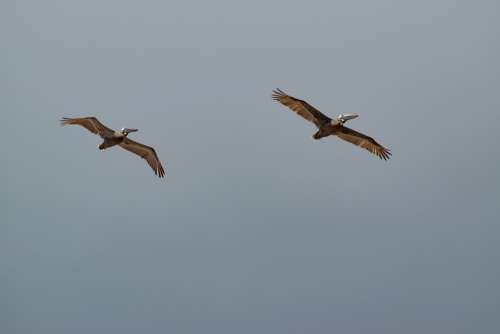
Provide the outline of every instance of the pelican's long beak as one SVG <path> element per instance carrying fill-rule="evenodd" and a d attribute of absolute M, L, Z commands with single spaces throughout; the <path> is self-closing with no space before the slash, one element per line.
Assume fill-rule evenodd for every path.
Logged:
<path fill-rule="evenodd" d="M 131 128 L 133 129 L 127 128 L 124 130 L 128 133 L 135 132 L 139 131 L 137 130 L 139 129 L 135 129 Z"/>

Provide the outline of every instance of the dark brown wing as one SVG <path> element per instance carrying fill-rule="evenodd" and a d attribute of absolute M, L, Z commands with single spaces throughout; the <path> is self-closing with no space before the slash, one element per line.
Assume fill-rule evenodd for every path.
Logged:
<path fill-rule="evenodd" d="M 157 155 L 153 148 L 143 144 L 134 141 L 128 138 L 124 138 L 124 140 L 118 145 L 126 150 L 131 152 L 145 159 L 150 166 L 154 171 L 160 178 L 165 176 L 165 172 Z"/>
<path fill-rule="evenodd" d="M 390 150 L 384 147 L 378 143 L 372 138 L 363 134 L 353 130 L 344 126 L 339 126 L 339 127 L 335 134 L 340 138 L 346 141 L 363 148 L 376 155 L 380 158 L 386 160 L 390 158 L 391 154 Z"/>
<path fill-rule="evenodd" d="M 73 118 L 64 118 L 60 119 L 61 125 L 79 125 L 85 128 L 91 132 L 98 135 L 103 138 L 108 137 L 113 135 L 114 131 L 108 128 L 98 121 L 95 117 Z"/>
<path fill-rule="evenodd" d="M 277 101 L 278 101 L 292 110 L 305 119 L 315 124 L 319 128 L 326 123 L 330 122 L 331 119 L 312 106 L 306 102 L 302 100 L 300 100 L 288 95 L 279 89 L 275 89 L 277 90 L 273 90 L 272 98 Z"/>

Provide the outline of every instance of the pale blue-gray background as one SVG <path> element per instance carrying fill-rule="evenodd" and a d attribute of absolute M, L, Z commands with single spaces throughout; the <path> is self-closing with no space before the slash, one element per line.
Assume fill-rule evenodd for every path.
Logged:
<path fill-rule="evenodd" d="M 500 333 L 499 121 L 500 103 L 500 6 L 498 1 L 249 1 L 40 1 L 8 0 L 1 4 L 0 106 L 1 132 L 0 333 Z M 364 151 L 334 138 L 313 141 L 314 127 L 270 99 L 271 90 L 277 87 L 308 101 L 331 116 L 354 111 L 362 115 L 348 125 L 375 138 L 393 150 L 393 159 L 385 163 Z M 59 127 L 58 118 L 94 115 L 111 127 L 138 127 L 132 138 L 156 147 L 169 176 L 163 181 L 155 177 L 145 162 L 119 149 L 99 152 L 100 139 L 77 127 Z"/>

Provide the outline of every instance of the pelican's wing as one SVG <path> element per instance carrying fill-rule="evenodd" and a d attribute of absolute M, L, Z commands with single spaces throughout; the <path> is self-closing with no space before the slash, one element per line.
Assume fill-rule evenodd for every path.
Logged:
<path fill-rule="evenodd" d="M 353 130 L 344 126 L 339 126 L 339 128 L 335 134 L 342 139 L 353 144 L 363 148 L 376 155 L 380 158 L 385 160 L 389 159 L 391 154 L 390 150 L 384 147 L 378 143 L 372 138 L 363 134 Z"/>
<path fill-rule="evenodd" d="M 277 90 L 273 90 L 272 98 L 286 106 L 296 113 L 301 116 L 305 119 L 315 124 L 318 128 L 327 123 L 331 121 L 331 119 L 312 106 L 306 102 L 302 100 L 300 100 L 288 95 L 279 89 L 275 89 Z"/>
<path fill-rule="evenodd" d="M 157 155 L 153 148 L 134 141 L 128 138 L 124 138 L 124 140 L 118 145 L 126 150 L 131 152 L 145 159 L 150 166 L 159 177 L 165 177 L 165 172 Z"/>
<path fill-rule="evenodd" d="M 112 130 L 105 126 L 101 123 L 94 117 L 72 118 L 67 118 L 65 117 L 61 119 L 61 125 L 72 125 L 74 124 L 79 125 L 85 128 L 91 132 L 98 135 L 103 138 L 111 136 L 115 132 Z"/>

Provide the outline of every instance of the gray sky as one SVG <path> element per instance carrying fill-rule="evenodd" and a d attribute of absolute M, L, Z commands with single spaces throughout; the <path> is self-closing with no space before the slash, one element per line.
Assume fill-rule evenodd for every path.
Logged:
<path fill-rule="evenodd" d="M 13 1 L 0 4 L 2 140 L 0 252 L 0 332 L 5 333 L 494 333 L 500 332 L 499 201 L 500 30 L 498 1 L 262 1 L 108 1 Z M 306 100 L 330 116 L 353 111 L 362 115 L 348 126 L 372 136 L 393 150 L 393 159 L 386 163 L 355 147 L 333 138 L 313 141 L 314 127 L 270 99 L 271 90 L 277 87 Z M 94 115 L 112 128 L 133 127 L 141 129 L 132 138 L 155 147 L 168 173 L 165 181 L 156 178 L 145 162 L 120 149 L 99 152 L 100 139 L 77 127 L 59 127 L 58 118 Z"/>

